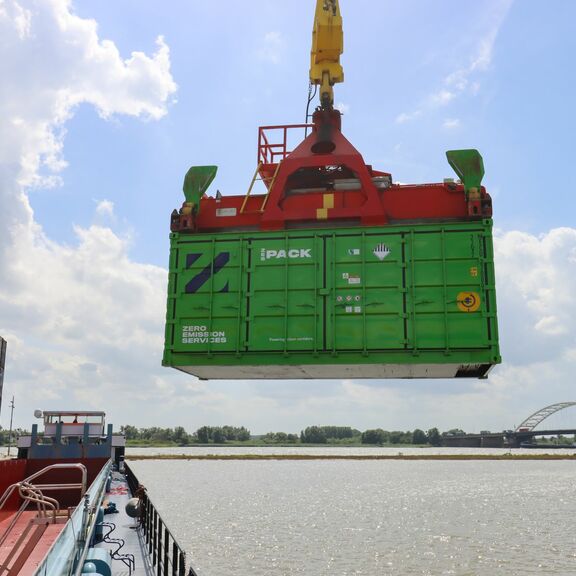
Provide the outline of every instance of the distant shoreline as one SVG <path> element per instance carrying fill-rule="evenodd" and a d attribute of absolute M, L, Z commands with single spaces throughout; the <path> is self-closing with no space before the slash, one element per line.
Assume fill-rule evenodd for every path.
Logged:
<path fill-rule="evenodd" d="M 233 460 L 258 461 L 267 460 L 291 460 L 295 461 L 312 460 L 363 460 L 367 461 L 374 460 L 452 460 L 456 461 L 475 460 L 502 460 L 506 461 L 531 460 L 576 460 L 576 452 L 572 454 L 551 454 L 547 453 L 531 454 L 430 454 L 407 454 L 379 455 L 351 455 L 276 454 L 218 454 L 190 455 L 184 454 L 134 455 L 127 455 L 125 459 L 130 461 L 143 460 L 218 460 L 222 461 Z"/>

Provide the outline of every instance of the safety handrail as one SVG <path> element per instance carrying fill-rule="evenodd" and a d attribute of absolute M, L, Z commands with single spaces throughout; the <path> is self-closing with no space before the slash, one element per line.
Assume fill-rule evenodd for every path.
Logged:
<path fill-rule="evenodd" d="M 38 509 L 38 513 L 42 516 L 46 517 L 46 507 L 51 510 L 54 521 L 55 523 L 57 514 L 60 510 L 59 502 L 55 499 L 44 495 L 36 486 L 27 483 L 23 483 L 19 488 L 19 493 L 21 497 L 29 502 L 33 502 L 37 503 Z"/>
<path fill-rule="evenodd" d="M 87 468 L 83 464 L 77 463 L 63 463 L 59 464 L 52 464 L 33 474 L 27 478 L 22 481 L 30 483 L 33 480 L 41 476 L 47 472 L 54 469 L 58 469 L 75 468 L 81 471 L 82 475 L 81 490 L 81 496 L 83 496 L 86 491 L 87 483 Z M 52 489 L 62 489 L 63 485 L 53 484 L 54 488 Z M 78 487 L 75 484 L 73 487 Z M 72 485 L 68 486 L 72 487 Z"/>
<path fill-rule="evenodd" d="M 23 484 L 31 484 L 32 480 L 36 479 L 51 470 L 56 469 L 75 468 L 81 471 L 82 475 L 82 480 L 81 484 L 62 484 L 36 485 L 38 488 L 52 490 L 56 490 L 80 488 L 81 490 L 81 496 L 83 496 L 86 490 L 87 480 L 87 469 L 83 464 L 77 463 L 72 464 L 56 464 L 50 465 L 33 474 L 21 481 L 13 484 L 8 487 L 0 499 L 0 510 L 1 510 L 16 488 Z"/>
<path fill-rule="evenodd" d="M 151 558 L 152 570 L 156 572 L 156 576 L 199 576 L 191 564 L 186 571 L 186 554 L 160 515 L 150 499 L 145 489 L 139 482 L 129 465 L 125 462 L 126 477 L 132 494 L 139 494 L 141 514 L 139 520 L 139 524 L 143 539 L 142 543 L 148 551 Z"/>
<path fill-rule="evenodd" d="M 78 489 L 83 487 L 81 483 L 69 483 L 65 484 L 35 484 L 34 486 L 39 489 L 45 491 L 55 490 Z"/>
<path fill-rule="evenodd" d="M 305 129 L 314 127 L 314 124 L 294 124 L 292 125 L 283 125 L 263 126 L 259 127 L 258 150 L 258 163 L 268 164 L 275 163 L 278 156 L 282 160 L 291 152 L 288 148 L 288 131 L 296 129 Z M 268 136 L 273 131 L 280 131 L 281 136 L 279 142 L 270 143 Z"/>
<path fill-rule="evenodd" d="M 87 469 L 83 464 L 77 463 L 67 463 L 65 464 L 54 464 L 47 466 L 24 479 L 9 486 L 0 499 L 0 511 L 17 488 L 20 494 L 24 499 L 23 503 L 4 532 L 0 537 L 0 546 L 4 543 L 14 527 L 16 523 L 26 509 L 30 502 L 36 502 L 37 506 L 40 506 L 38 499 L 24 496 L 21 492 L 21 487 L 39 489 L 43 499 L 55 502 L 59 511 L 59 504 L 55 499 L 44 496 L 41 492 L 41 487 L 44 489 L 67 489 L 80 488 L 82 497 L 86 491 L 87 477 Z M 58 469 L 67 469 L 74 468 L 80 470 L 82 475 L 82 482 L 78 484 L 33 485 L 32 480 L 40 477 L 51 470 Z"/>

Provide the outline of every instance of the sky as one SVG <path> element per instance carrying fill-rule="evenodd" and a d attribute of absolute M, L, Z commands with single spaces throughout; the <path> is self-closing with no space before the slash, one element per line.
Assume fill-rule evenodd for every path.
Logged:
<path fill-rule="evenodd" d="M 111 422 L 141 427 L 182 425 L 190 432 L 203 425 L 246 425 L 253 433 L 296 432 L 309 425 L 348 425 L 361 429 L 461 428 L 468 431 L 509 429 L 543 406 L 573 400 L 576 365 L 576 173 L 573 169 L 576 87 L 574 72 L 576 2 L 556 0 L 553 9 L 543 0 L 411 0 L 395 1 L 339 0 L 344 24 L 344 83 L 335 86 L 335 102 L 343 113 L 343 133 L 375 168 L 392 173 L 395 182 L 426 183 L 453 176 L 444 156 L 447 149 L 478 148 L 486 168 L 484 184 L 493 197 L 498 309 L 503 362 L 484 380 L 202 381 L 161 366 L 171 211 L 182 203 L 182 178 L 190 165 L 216 164 L 220 167 L 212 188 L 227 194 L 245 194 L 255 168 L 258 125 L 302 123 L 305 113 L 314 0 L 228 0 L 224 2 L 161 0 L 0 0 L 0 334 L 9 342 L 0 425 L 7 427 L 10 397 L 15 396 L 15 426 L 30 427 L 35 409 L 105 410 Z"/>

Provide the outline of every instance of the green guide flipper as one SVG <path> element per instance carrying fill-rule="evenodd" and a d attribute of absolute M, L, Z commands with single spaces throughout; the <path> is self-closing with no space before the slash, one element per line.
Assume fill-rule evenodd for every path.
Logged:
<path fill-rule="evenodd" d="M 472 188 L 480 188 L 481 182 L 484 175 L 484 168 L 482 156 L 476 149 L 468 149 L 464 150 L 457 150 L 447 151 L 446 154 L 449 164 L 454 170 L 464 185 L 467 192 Z"/>
<path fill-rule="evenodd" d="M 185 196 L 186 202 L 193 204 L 195 207 L 199 207 L 200 200 L 212 182 L 217 172 L 217 166 L 191 166 L 185 176 L 183 187 L 183 191 Z"/>

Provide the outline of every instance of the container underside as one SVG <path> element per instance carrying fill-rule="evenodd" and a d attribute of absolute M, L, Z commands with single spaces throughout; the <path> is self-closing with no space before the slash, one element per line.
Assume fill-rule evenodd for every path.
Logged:
<path fill-rule="evenodd" d="M 212 365 L 200 366 L 174 366 L 179 370 L 194 375 L 203 380 L 218 379 L 232 380 L 247 379 L 358 379 L 413 379 L 424 378 L 428 379 L 465 377 L 480 378 L 486 377 L 493 365 L 489 364 L 455 364 L 380 364 L 306 365 L 278 365 L 216 366 Z"/>

